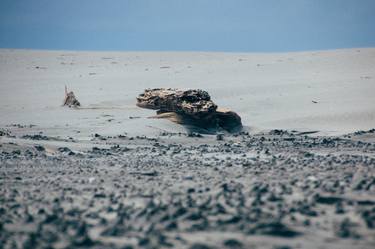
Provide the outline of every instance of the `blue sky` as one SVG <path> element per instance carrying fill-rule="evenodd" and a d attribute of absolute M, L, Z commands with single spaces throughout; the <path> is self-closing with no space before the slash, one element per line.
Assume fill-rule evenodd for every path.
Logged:
<path fill-rule="evenodd" d="M 0 48 L 58 49 L 75 50 L 150 50 L 163 51 L 167 50 L 200 51 L 234 51 L 257 52 L 292 51 L 329 49 L 359 47 L 375 47 L 375 0 L 228 0 L 60 0 L 0 0 Z"/>

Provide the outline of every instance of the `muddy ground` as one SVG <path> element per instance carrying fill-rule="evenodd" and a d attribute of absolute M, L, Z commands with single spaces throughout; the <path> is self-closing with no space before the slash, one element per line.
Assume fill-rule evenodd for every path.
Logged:
<path fill-rule="evenodd" d="M 256 134 L 242 133 L 235 135 L 226 134 L 222 136 L 162 132 L 157 137 L 131 137 L 123 135 L 109 137 L 93 134 L 90 141 L 83 142 L 73 138 L 63 139 L 36 134 L 13 134 L 14 126 L 0 130 L 0 248 L 186 248 L 191 249 L 226 248 L 375 248 L 375 130 L 363 131 L 338 137 L 325 137 L 293 131 L 274 130 Z M 16 127 L 18 131 L 24 127 Z"/>

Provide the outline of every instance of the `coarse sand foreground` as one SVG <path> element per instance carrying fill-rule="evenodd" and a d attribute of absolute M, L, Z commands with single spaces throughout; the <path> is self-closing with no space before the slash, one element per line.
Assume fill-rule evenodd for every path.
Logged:
<path fill-rule="evenodd" d="M 224 135 L 219 142 L 214 135 L 163 133 L 154 137 L 104 136 L 96 135 L 88 142 L 71 139 L 62 141 L 57 138 L 40 135 L 3 135 L 0 150 L 0 243 L 5 248 L 186 248 L 335 248 L 340 249 L 373 248 L 375 243 L 375 129 L 337 137 L 316 137 L 279 130 L 251 135 L 245 132 L 234 135 Z M 18 132 L 29 128 L 16 128 Z"/>

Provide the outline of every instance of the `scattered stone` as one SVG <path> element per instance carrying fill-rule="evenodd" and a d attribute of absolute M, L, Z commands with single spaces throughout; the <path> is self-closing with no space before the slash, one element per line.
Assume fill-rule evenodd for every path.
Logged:
<path fill-rule="evenodd" d="M 43 135 L 37 134 L 33 135 L 24 135 L 20 138 L 26 139 L 37 140 L 50 140 L 49 137 Z"/>
<path fill-rule="evenodd" d="M 128 174 L 132 175 L 136 175 L 151 176 L 157 176 L 158 174 L 158 172 L 154 171 L 150 171 L 152 172 L 131 172 Z"/>
<path fill-rule="evenodd" d="M 224 139 L 224 134 L 222 133 L 218 133 L 216 136 L 216 140 L 219 141 L 225 140 Z"/>
<path fill-rule="evenodd" d="M 271 249 L 292 249 L 292 247 L 285 245 L 278 245 L 276 246 L 275 246 Z"/>
<path fill-rule="evenodd" d="M 366 224 L 369 229 L 375 229 L 375 205 L 373 208 L 366 210 L 362 211 L 362 212 L 361 216 L 363 220 L 364 220 Z"/>
<path fill-rule="evenodd" d="M 195 243 L 188 249 L 212 249 L 214 248 L 210 246 L 202 243 Z"/>
<path fill-rule="evenodd" d="M 8 132 L 5 130 L 0 130 L 0 136 L 9 136 L 10 135 L 9 132 Z"/>
<path fill-rule="evenodd" d="M 338 203 L 343 201 L 344 200 L 340 197 L 336 196 L 329 196 L 317 195 L 316 198 L 316 202 L 323 204 L 331 205 L 334 204 Z"/>
<path fill-rule="evenodd" d="M 203 136 L 199 133 L 194 132 L 191 132 L 187 133 L 187 136 L 190 137 L 202 138 Z"/>
<path fill-rule="evenodd" d="M 65 155 L 72 156 L 76 154 L 67 147 L 61 147 L 57 149 L 59 150 L 58 151 Z"/>
<path fill-rule="evenodd" d="M 236 239 L 228 239 L 223 242 L 223 244 L 224 246 L 231 249 L 239 249 L 243 248 L 243 243 L 239 241 Z"/>
<path fill-rule="evenodd" d="M 34 147 L 37 151 L 41 152 L 45 151 L 45 148 L 43 146 L 39 145 L 35 145 Z"/>
<path fill-rule="evenodd" d="M 300 235 L 300 233 L 288 227 L 282 223 L 278 221 L 274 222 L 270 222 L 257 224 L 254 228 L 250 229 L 250 234 L 260 234 L 276 236 L 285 237 L 294 237 Z"/>
<path fill-rule="evenodd" d="M 356 229 L 357 225 L 357 224 L 353 222 L 348 218 L 345 218 L 344 220 L 337 225 L 336 224 L 335 230 L 335 234 L 337 237 L 346 238 L 352 238 L 357 239 L 361 237 L 357 234 L 355 227 Z"/>

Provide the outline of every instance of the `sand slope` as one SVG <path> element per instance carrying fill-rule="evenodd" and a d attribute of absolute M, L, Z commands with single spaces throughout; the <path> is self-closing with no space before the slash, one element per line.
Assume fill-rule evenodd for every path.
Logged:
<path fill-rule="evenodd" d="M 85 52 L 17 50 L 0 50 L 0 126 L 17 123 L 38 125 L 49 135 L 69 135 L 80 131 L 79 135 L 83 138 L 95 132 L 109 135 L 124 132 L 138 134 L 151 134 L 162 130 L 179 131 L 184 129 L 164 120 L 150 120 L 146 118 L 154 112 L 135 107 L 135 97 L 146 88 L 155 87 L 200 88 L 207 90 L 218 105 L 231 108 L 241 115 L 244 123 L 254 131 L 276 128 L 303 130 L 317 130 L 326 135 L 337 135 L 363 129 L 367 130 L 375 126 L 375 48 L 311 52 L 270 54 L 232 53 L 177 52 Z M 76 93 L 83 106 L 91 109 L 75 111 L 60 107 L 63 97 L 65 84 Z M 136 120 L 128 117 L 142 117 Z"/>

